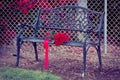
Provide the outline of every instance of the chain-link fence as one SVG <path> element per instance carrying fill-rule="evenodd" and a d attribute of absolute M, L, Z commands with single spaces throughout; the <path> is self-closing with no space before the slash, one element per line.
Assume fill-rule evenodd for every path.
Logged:
<path fill-rule="evenodd" d="M 109 0 L 108 3 L 108 17 L 107 15 L 108 23 L 107 21 L 108 27 L 107 25 L 108 33 L 107 31 L 108 38 L 107 36 L 108 40 L 107 42 L 108 44 L 108 52 L 110 49 L 112 53 L 119 53 L 120 51 L 120 21 L 119 23 L 120 19 L 120 15 L 119 17 L 120 13 L 119 14 L 120 10 L 120 8 L 119 4 L 120 6 L 120 1 L 118 0 Z"/>
<path fill-rule="evenodd" d="M 56 7 L 66 5 L 84 5 L 84 7 L 87 7 L 93 10 L 99 11 L 102 12 L 104 11 L 104 0 L 1 0 L 0 3 L 0 45 L 9 44 L 13 43 L 12 41 L 16 36 L 19 30 L 18 25 L 20 23 L 25 23 L 33 26 L 36 20 L 37 14 L 38 9 L 42 8 L 47 9 Z M 108 9 L 108 14 L 107 18 L 108 20 L 107 24 L 108 22 L 107 30 L 108 28 L 107 35 L 108 35 L 107 37 L 108 41 L 107 39 L 108 47 L 107 45 L 108 51 L 112 53 L 113 51 L 120 52 L 120 33 L 120 26 L 118 21 L 120 20 L 118 10 L 119 12 L 120 7 L 118 5 L 120 2 L 119 0 L 109 0 L 107 1 L 108 5 L 107 7 Z M 28 29 L 29 34 L 25 33 L 25 34 L 30 35 L 32 30 L 30 30 Z M 102 34 L 104 37 L 104 30 L 103 28 L 103 34 Z M 102 39 L 102 46 L 104 42 Z"/>

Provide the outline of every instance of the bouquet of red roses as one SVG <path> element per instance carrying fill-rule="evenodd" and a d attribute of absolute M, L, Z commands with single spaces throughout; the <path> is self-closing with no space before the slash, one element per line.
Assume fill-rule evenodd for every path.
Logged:
<path fill-rule="evenodd" d="M 62 45 L 64 43 L 69 41 L 70 40 L 69 36 L 63 33 L 58 33 L 56 34 L 55 34 L 54 38 L 54 42 L 56 46 Z"/>

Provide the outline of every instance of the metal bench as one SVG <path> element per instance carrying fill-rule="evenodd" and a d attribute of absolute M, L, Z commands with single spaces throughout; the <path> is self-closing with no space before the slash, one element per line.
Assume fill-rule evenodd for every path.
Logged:
<path fill-rule="evenodd" d="M 84 76 L 86 69 L 86 57 L 88 49 L 92 46 L 96 49 L 98 56 L 100 68 L 100 70 L 102 69 L 101 52 L 100 48 L 101 34 L 102 25 L 103 21 L 104 13 L 91 10 L 87 8 L 85 8 L 78 6 L 61 6 L 63 7 L 59 7 L 46 10 L 40 9 L 38 13 L 38 18 L 37 16 L 36 22 L 34 26 L 32 26 L 25 24 L 20 24 L 19 27 L 21 28 L 19 33 L 17 37 L 17 57 L 16 66 L 18 66 L 19 65 L 20 49 L 23 42 L 32 42 L 35 52 L 35 57 L 38 62 L 37 44 L 36 44 L 37 42 L 42 43 L 47 39 L 50 41 L 49 44 L 53 44 L 55 43 L 54 38 L 55 34 L 59 33 L 63 33 L 69 36 L 69 41 L 65 42 L 62 44 L 61 45 L 67 46 L 71 46 L 82 47 L 83 49 L 83 71 L 82 76 Z M 26 37 L 22 36 L 22 34 L 24 31 L 26 27 L 32 28 L 33 30 L 32 37 Z M 49 33 L 50 35 L 50 36 L 47 34 L 45 33 Z"/>

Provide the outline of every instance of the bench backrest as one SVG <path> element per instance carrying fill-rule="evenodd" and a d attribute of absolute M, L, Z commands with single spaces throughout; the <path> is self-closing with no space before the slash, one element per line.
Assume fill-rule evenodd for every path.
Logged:
<path fill-rule="evenodd" d="M 35 28 L 35 33 L 39 31 L 37 30 L 41 30 L 40 32 L 42 31 L 43 33 L 41 34 L 45 36 L 44 32 L 50 31 L 54 29 L 53 33 L 55 31 L 61 31 L 63 30 L 62 34 L 63 33 L 66 31 L 65 30 L 69 33 L 69 31 L 71 31 L 70 33 L 72 33 L 67 35 L 74 35 L 78 36 L 78 34 L 76 34 L 76 31 L 83 32 L 91 31 L 94 32 L 98 32 L 100 33 L 101 31 L 103 19 L 104 13 L 98 12 L 85 8 L 78 6 L 63 6 L 61 7 L 53 8 L 48 10 L 44 10 L 40 9 L 38 13 L 38 17 L 36 21 Z M 75 39 L 77 39 L 76 37 Z"/>

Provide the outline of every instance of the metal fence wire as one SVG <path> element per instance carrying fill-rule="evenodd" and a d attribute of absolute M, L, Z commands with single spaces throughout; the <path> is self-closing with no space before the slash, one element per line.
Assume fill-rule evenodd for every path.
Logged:
<path fill-rule="evenodd" d="M 41 8 L 46 9 L 52 8 L 65 5 L 83 5 L 83 6 L 91 9 L 96 11 L 103 12 L 104 10 L 104 0 L 1 0 L 0 3 L 0 45 L 8 44 L 12 44 L 13 43 L 13 39 L 17 36 L 16 35 L 20 29 L 19 30 L 18 24 L 21 23 L 25 23 L 33 26 L 36 20 L 38 10 Z M 120 8 L 118 5 L 120 2 L 119 0 L 108 0 L 107 3 L 108 3 L 107 10 L 108 8 L 107 13 L 107 46 L 108 52 L 112 53 L 116 51 L 116 53 L 120 52 L 120 26 L 118 21 L 120 21 L 119 14 L 119 12 L 118 12 Z M 29 29 L 23 34 L 30 36 L 28 35 L 32 35 L 32 30 L 30 29 Z M 103 28 L 102 41 L 102 46 L 104 43 L 104 39 L 103 41 L 104 35 L 104 30 Z"/>

